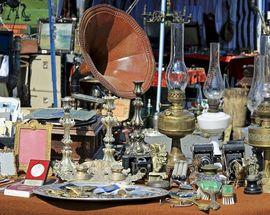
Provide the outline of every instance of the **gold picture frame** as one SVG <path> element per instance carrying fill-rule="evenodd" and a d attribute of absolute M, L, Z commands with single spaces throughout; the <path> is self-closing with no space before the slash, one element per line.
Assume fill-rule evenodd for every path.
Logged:
<path fill-rule="evenodd" d="M 48 124 L 44 125 L 39 123 L 36 119 L 26 123 L 18 123 L 16 126 L 15 140 L 14 147 L 16 159 L 17 161 L 18 171 L 22 171 L 27 172 L 28 164 L 31 159 L 46 160 L 50 160 L 51 154 L 51 140 L 52 130 L 53 124 Z"/>

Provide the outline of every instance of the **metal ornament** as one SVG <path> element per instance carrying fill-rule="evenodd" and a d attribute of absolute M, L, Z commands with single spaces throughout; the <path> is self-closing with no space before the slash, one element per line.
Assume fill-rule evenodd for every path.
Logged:
<path fill-rule="evenodd" d="M 60 141 L 64 144 L 62 151 L 62 159 L 60 162 L 56 162 L 53 169 L 54 169 L 55 174 L 63 180 L 70 180 L 73 178 L 76 171 L 76 164 L 72 161 L 71 157 L 72 151 L 71 146 L 72 142 L 70 134 L 70 128 L 74 126 L 75 125 L 75 121 L 71 118 L 70 113 L 72 106 L 71 104 L 74 103 L 74 99 L 70 97 L 66 97 L 62 99 L 62 100 L 64 112 L 64 117 L 60 119 L 60 122 L 64 128 L 64 135 L 62 140 Z"/>
<path fill-rule="evenodd" d="M 264 166 L 262 184 L 263 182 L 263 192 L 266 193 L 270 193 L 270 100 L 269 98 L 265 98 L 263 102 L 261 103 L 257 109 L 255 119 L 255 123 L 257 124 L 249 126 L 249 136 L 248 140 L 249 140 L 248 144 L 254 147 L 260 148 L 264 150 Z"/>
<path fill-rule="evenodd" d="M 105 110 L 106 108 L 106 116 L 101 119 L 103 120 L 101 120 L 103 124 L 106 128 L 106 133 L 104 138 L 103 139 L 103 140 L 105 144 L 105 148 L 103 149 L 104 153 L 104 155 L 103 160 L 106 161 L 111 162 L 115 162 L 114 155 L 115 149 L 112 148 L 112 144 L 115 140 L 112 133 L 112 128 L 117 125 L 118 125 L 118 121 L 117 121 L 116 117 L 113 116 L 113 112 L 112 112 L 115 108 L 114 102 L 116 98 L 115 96 L 111 96 L 110 94 L 107 96 L 103 97 L 105 103 L 103 106 Z"/>
<path fill-rule="evenodd" d="M 181 147 L 180 139 L 188 134 L 192 133 L 195 128 L 195 118 L 193 114 L 183 109 L 183 105 L 185 97 L 185 93 L 180 90 L 170 90 L 168 93 L 168 100 L 173 104 L 168 109 L 160 113 L 158 121 L 158 125 L 159 131 L 172 139 L 172 152 L 177 152 L 169 155 L 168 163 L 167 166 L 173 168 L 174 164 L 176 160 L 185 160 L 185 157 L 182 152 Z"/>
<path fill-rule="evenodd" d="M 248 175 L 246 179 L 247 183 L 246 188 L 245 186 L 244 193 L 247 194 L 258 194 L 262 193 L 262 188 L 260 184 L 258 182 L 261 178 L 259 174 L 259 168 L 258 161 L 256 155 L 252 155 L 248 161 Z"/>
<path fill-rule="evenodd" d="M 152 181 L 161 181 L 168 178 L 168 176 L 165 170 L 165 168 L 167 161 L 167 155 L 166 146 L 165 144 L 161 144 L 155 143 L 157 144 L 152 144 L 150 145 L 151 151 L 150 155 L 151 154 L 153 166 L 153 171 L 149 173 L 149 182 Z"/>
<path fill-rule="evenodd" d="M 134 81 L 135 89 L 134 88 L 134 93 L 136 96 L 135 100 L 132 103 L 135 109 L 134 115 L 129 125 L 131 127 L 133 131 L 130 135 L 130 145 L 126 150 L 126 155 L 140 156 L 149 155 L 150 150 L 148 145 L 145 144 L 144 139 L 145 136 L 142 131 L 143 121 L 141 117 L 141 111 L 143 104 L 141 96 L 142 96 L 142 87 L 143 81 Z"/>
<path fill-rule="evenodd" d="M 202 180 L 198 182 L 198 184 L 200 188 L 203 192 L 208 194 L 210 196 L 211 200 L 210 207 L 214 210 L 216 210 L 220 208 L 220 206 L 218 202 L 217 204 L 216 198 L 216 194 L 219 193 L 222 185 L 222 183 L 217 181 L 213 179 L 208 179 L 210 180 Z"/>

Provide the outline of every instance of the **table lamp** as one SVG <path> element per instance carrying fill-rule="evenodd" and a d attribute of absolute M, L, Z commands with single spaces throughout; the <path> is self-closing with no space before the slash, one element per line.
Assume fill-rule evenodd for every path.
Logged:
<path fill-rule="evenodd" d="M 270 36 L 264 34 L 261 39 L 265 43 L 261 52 L 262 55 L 257 56 L 255 60 L 255 67 L 259 67 L 256 72 L 260 72 L 261 78 L 258 83 L 259 87 L 259 91 L 258 94 L 262 96 L 262 100 L 255 110 L 254 123 L 249 128 L 248 140 L 248 144 L 254 147 L 258 148 L 263 149 L 264 153 L 264 164 L 262 184 L 263 184 L 263 193 L 270 193 L 270 71 L 269 66 L 270 40 Z"/>
<path fill-rule="evenodd" d="M 188 79 L 187 68 L 184 62 L 184 21 L 180 22 L 171 22 L 171 52 L 170 61 L 166 71 L 166 75 L 168 91 L 168 101 L 173 104 L 167 109 L 159 114 L 158 125 L 159 131 L 172 139 L 172 149 L 170 154 L 168 158 L 168 167 L 173 167 L 176 160 L 185 160 L 185 157 L 182 152 L 181 147 L 180 139 L 186 135 L 192 133 L 195 128 L 195 118 L 193 114 L 184 109 L 185 93 L 185 89 L 187 85 Z"/>
<path fill-rule="evenodd" d="M 220 99 L 223 97 L 225 86 L 221 73 L 219 60 L 220 48 L 219 43 L 210 43 L 210 58 L 209 67 L 208 71 L 207 78 L 204 84 L 203 89 L 204 94 L 207 99 L 209 107 L 208 111 L 204 113 L 197 117 L 198 125 L 200 129 L 204 132 L 209 133 L 211 141 L 214 147 L 214 155 L 220 155 L 222 154 L 220 150 L 218 141 L 213 141 L 214 137 L 218 137 L 229 125 L 230 121 L 230 116 L 224 113 L 219 111 L 219 107 Z"/>

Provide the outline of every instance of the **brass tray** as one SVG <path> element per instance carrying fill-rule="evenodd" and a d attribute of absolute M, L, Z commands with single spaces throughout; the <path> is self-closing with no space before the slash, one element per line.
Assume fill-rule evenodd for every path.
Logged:
<path fill-rule="evenodd" d="M 133 201 L 153 199 L 157 198 L 161 198 L 168 195 L 170 193 L 167 191 L 162 189 L 149 187 L 140 185 L 123 185 L 114 183 L 110 184 L 103 184 L 87 182 L 65 182 L 67 183 L 55 184 L 45 185 L 38 188 L 34 190 L 34 193 L 39 196 L 50 198 L 66 200 L 85 201 Z M 67 186 L 72 185 L 79 187 L 77 188 L 86 187 L 93 187 L 100 188 L 111 185 L 115 185 L 120 188 L 116 190 L 111 192 L 105 192 L 102 194 L 93 194 L 93 196 L 83 197 L 78 196 L 78 197 L 63 196 L 55 195 L 49 191 L 57 192 L 63 190 Z M 120 196 L 116 194 L 120 190 L 124 190 L 130 195 L 126 196 Z"/>

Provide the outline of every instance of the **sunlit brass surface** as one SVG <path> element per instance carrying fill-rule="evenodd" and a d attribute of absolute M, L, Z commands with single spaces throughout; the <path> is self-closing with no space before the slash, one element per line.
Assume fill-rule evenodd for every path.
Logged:
<path fill-rule="evenodd" d="M 257 109 L 255 118 L 254 120 L 255 124 L 249 128 L 249 143 L 250 145 L 258 148 L 262 148 L 264 151 L 264 163 L 263 178 L 262 183 L 263 181 L 263 192 L 266 193 L 270 193 L 270 99 L 265 99 L 260 105 Z"/>
<path fill-rule="evenodd" d="M 160 113 L 158 121 L 158 128 L 160 133 L 164 134 L 172 139 L 172 151 L 178 151 L 179 153 L 178 157 L 185 158 L 182 152 L 181 148 L 180 139 L 188 134 L 192 133 L 195 128 L 195 119 L 194 115 L 186 110 L 183 109 L 183 105 L 185 98 L 185 93 L 179 90 L 169 90 L 168 95 L 168 99 L 172 104 L 168 109 Z M 174 162 L 170 160 L 170 155 L 169 158 L 168 163 L 173 164 L 174 166 Z M 178 148 L 178 150 L 173 149 L 174 148 Z"/>
<path fill-rule="evenodd" d="M 219 167 L 213 164 L 207 164 L 209 165 L 205 165 L 202 167 L 200 168 L 203 170 L 204 174 L 209 176 L 213 176 L 217 174 L 217 171 Z"/>

